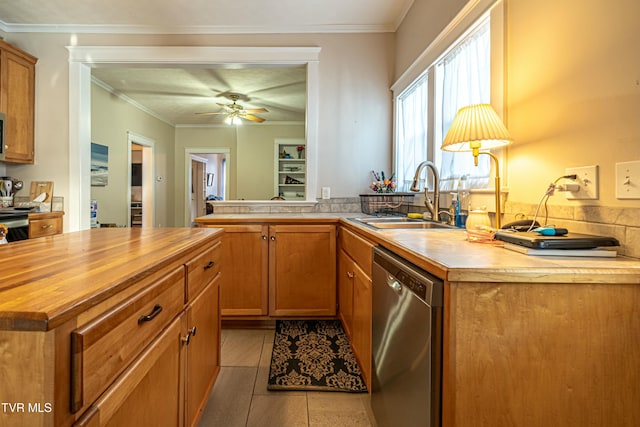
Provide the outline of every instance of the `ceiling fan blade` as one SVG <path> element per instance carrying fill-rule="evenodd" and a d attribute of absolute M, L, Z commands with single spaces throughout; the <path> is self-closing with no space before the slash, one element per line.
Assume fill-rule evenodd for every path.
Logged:
<path fill-rule="evenodd" d="M 209 115 L 228 114 L 228 112 L 220 111 L 222 112 L 197 112 L 194 114 L 199 115 Z"/>
<path fill-rule="evenodd" d="M 248 120 L 256 122 L 261 123 L 265 121 L 265 119 L 249 114 L 243 114 L 239 116 L 241 117 Z"/>
<path fill-rule="evenodd" d="M 248 109 L 242 110 L 246 113 L 252 114 L 257 113 L 266 113 L 270 112 L 266 109 L 264 108 L 259 108 L 255 109 Z"/>

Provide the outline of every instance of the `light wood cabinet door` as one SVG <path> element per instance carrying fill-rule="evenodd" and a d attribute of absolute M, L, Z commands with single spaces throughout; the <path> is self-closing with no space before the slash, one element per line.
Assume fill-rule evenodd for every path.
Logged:
<path fill-rule="evenodd" d="M 221 315 L 226 316 L 263 316 L 268 314 L 268 267 L 268 226 L 259 224 L 251 224 L 247 225 L 221 225 L 225 232 L 222 238 L 221 265 L 222 278 L 221 287 Z"/>
<path fill-rule="evenodd" d="M 35 64 L 37 59 L 4 42 L 0 41 L 0 111 L 5 113 L 4 133 L 5 153 L 5 160 L 9 162 L 34 163 L 34 113 L 35 91 Z"/>
<path fill-rule="evenodd" d="M 354 263 L 353 292 L 353 308 L 352 331 L 352 346 L 362 369 L 368 389 L 371 390 L 371 339 L 372 317 L 372 281 L 358 265 Z"/>
<path fill-rule="evenodd" d="M 270 281 L 269 312 L 270 316 L 336 316 L 336 227 L 332 225 L 308 225 L 273 225 L 269 227 L 269 277 Z"/>
<path fill-rule="evenodd" d="M 181 318 L 176 318 L 171 324 L 114 383 L 85 413 L 74 425 L 85 427 L 135 427 L 144 426 L 173 427 L 181 425 L 180 388 L 181 375 L 180 350 L 180 330 Z"/>
<path fill-rule="evenodd" d="M 346 333 L 352 339 L 353 296 L 354 268 L 354 262 L 343 250 L 339 250 L 338 263 L 338 299 L 339 315 Z"/>
<path fill-rule="evenodd" d="M 186 403 L 185 408 L 186 426 L 196 426 L 203 410 L 220 368 L 220 331 L 219 292 L 220 274 L 188 305 L 186 312 L 187 320 L 187 331 L 183 331 L 183 338 L 188 335 L 186 349 Z"/>

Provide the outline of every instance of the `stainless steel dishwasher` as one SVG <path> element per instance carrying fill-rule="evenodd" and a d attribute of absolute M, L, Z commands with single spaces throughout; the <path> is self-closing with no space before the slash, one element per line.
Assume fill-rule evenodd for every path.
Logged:
<path fill-rule="evenodd" d="M 374 248 L 373 259 L 373 286 L 372 355 L 373 363 L 371 409 L 379 427 L 396 426 L 436 427 L 440 425 L 441 411 L 441 374 L 443 281 L 382 248 Z"/>

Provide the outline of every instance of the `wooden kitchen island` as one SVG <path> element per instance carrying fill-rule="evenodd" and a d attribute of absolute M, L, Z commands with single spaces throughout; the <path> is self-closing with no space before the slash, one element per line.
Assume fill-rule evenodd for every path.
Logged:
<path fill-rule="evenodd" d="M 219 300 L 221 230 L 184 228 L 145 229 L 111 228 L 69 233 L 0 246 L 0 256 L 3 260 L 0 287 L 0 426 L 188 426 L 195 425 L 219 370 L 220 331 Z"/>

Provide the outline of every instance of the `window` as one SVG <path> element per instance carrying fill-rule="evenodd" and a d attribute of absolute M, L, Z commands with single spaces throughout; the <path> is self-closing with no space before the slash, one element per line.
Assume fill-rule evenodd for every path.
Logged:
<path fill-rule="evenodd" d="M 394 165 L 400 190 L 408 191 L 417 165 L 424 160 L 432 160 L 440 172 L 440 191 L 454 191 L 461 176 L 467 176 L 470 188 L 475 189 L 487 188 L 491 181 L 491 164 L 488 156 L 480 156 L 478 168 L 473 164 L 473 156 L 441 151 L 440 146 L 458 110 L 467 105 L 489 103 L 495 99 L 500 107 L 502 93 L 501 88 L 491 88 L 492 43 L 491 24 L 492 10 L 483 13 L 468 10 L 461 12 L 462 17 L 450 25 L 391 89 L 398 94 L 396 98 L 394 153 Z M 408 82 L 411 75 L 418 76 Z M 496 27 L 502 21 L 498 17 Z M 499 46 L 495 53 L 500 54 Z"/>
<path fill-rule="evenodd" d="M 400 190 L 405 192 L 409 190 L 417 164 L 427 158 L 427 128 L 428 106 L 428 81 L 426 74 L 421 77 L 399 97 L 397 105 L 397 120 L 396 165 L 394 169 L 396 173 L 396 181 Z"/>
<path fill-rule="evenodd" d="M 435 64 L 435 75 L 436 79 L 435 92 L 435 137 L 434 156 L 440 172 L 441 184 L 441 190 L 455 190 L 457 182 L 463 175 L 467 175 L 470 188 L 485 188 L 489 185 L 490 171 L 489 156 L 480 156 L 478 167 L 474 165 L 472 156 L 442 151 L 439 146 L 443 140 L 458 110 L 465 106 L 484 103 L 490 103 L 490 39 L 489 18 L 485 19 L 448 52 L 444 58 Z"/>

